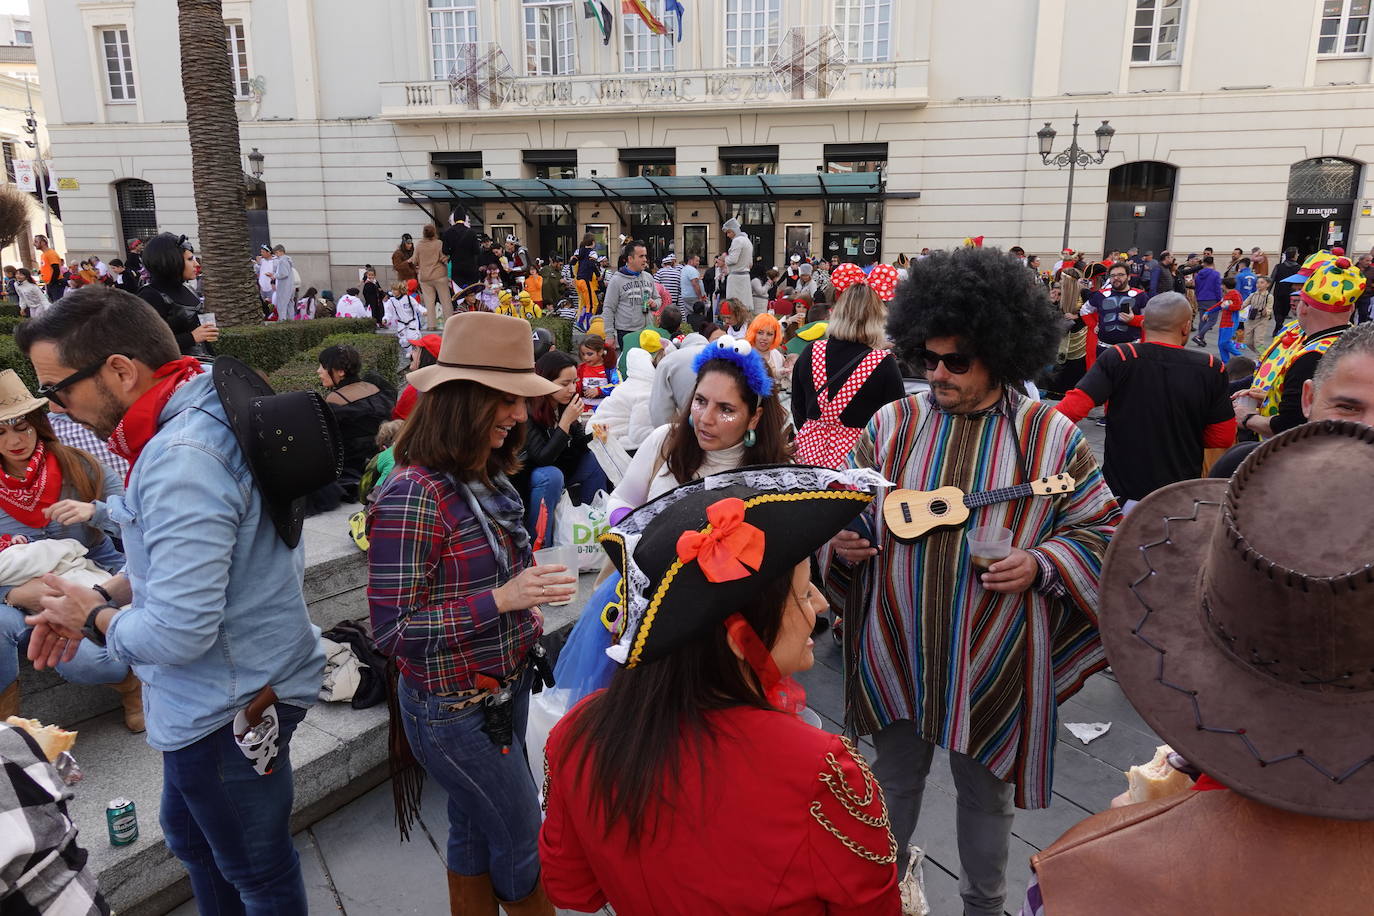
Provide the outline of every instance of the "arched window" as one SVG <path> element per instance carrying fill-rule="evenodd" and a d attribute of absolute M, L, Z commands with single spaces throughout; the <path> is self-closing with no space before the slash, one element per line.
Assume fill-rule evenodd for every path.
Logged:
<path fill-rule="evenodd" d="M 1174 166 L 1159 161 L 1134 161 L 1112 168 L 1109 174 L 1107 198 L 1109 202 L 1127 202 L 1140 203 L 1157 202 L 1164 203 L 1171 202 L 1174 190 L 1177 170 Z"/>
<path fill-rule="evenodd" d="M 1290 200 L 1352 200 L 1358 196 L 1361 167 L 1358 163 L 1345 159 L 1333 157 L 1317 157 L 1298 162 L 1291 166 L 1287 195 Z"/>
<path fill-rule="evenodd" d="M 157 234 L 158 225 L 153 184 L 139 179 L 125 179 L 115 183 L 115 190 L 121 225 L 123 244 L 133 239 L 146 240 Z"/>

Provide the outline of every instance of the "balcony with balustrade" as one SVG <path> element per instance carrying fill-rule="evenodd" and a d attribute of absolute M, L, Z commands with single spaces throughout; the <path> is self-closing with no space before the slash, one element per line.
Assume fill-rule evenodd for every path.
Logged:
<path fill-rule="evenodd" d="M 793 29 L 784 35 L 767 66 L 757 67 L 555 76 L 517 76 L 501 46 L 493 42 L 463 44 L 447 80 L 382 82 L 382 118 L 399 121 L 526 117 L 589 117 L 630 110 L 636 114 L 718 112 L 787 104 L 789 110 L 839 110 L 852 108 L 921 107 L 928 101 L 928 61 L 855 62 L 848 60 L 842 43 L 832 30 Z"/>

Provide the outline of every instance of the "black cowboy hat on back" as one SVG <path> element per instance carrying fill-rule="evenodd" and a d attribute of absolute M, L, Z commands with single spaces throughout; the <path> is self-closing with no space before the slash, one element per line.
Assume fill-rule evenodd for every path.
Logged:
<path fill-rule="evenodd" d="M 292 391 L 279 394 L 254 370 L 233 357 L 221 356 L 213 364 L 212 381 L 262 497 L 264 508 L 285 544 L 293 548 L 299 544 L 305 515 L 305 496 L 338 479 L 342 466 L 342 444 L 333 411 L 316 391 Z"/>

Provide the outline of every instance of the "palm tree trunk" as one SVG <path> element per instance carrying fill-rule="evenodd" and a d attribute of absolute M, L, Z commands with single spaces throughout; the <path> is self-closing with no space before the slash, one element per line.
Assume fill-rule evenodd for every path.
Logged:
<path fill-rule="evenodd" d="M 219 326 L 250 324 L 261 321 L 261 301 L 252 269 L 252 259 L 245 207 L 245 182 L 240 160 L 239 126 L 233 94 L 221 0 L 178 0 L 182 79 L 191 152 L 193 184 L 199 231 L 206 311 L 215 312 Z"/>

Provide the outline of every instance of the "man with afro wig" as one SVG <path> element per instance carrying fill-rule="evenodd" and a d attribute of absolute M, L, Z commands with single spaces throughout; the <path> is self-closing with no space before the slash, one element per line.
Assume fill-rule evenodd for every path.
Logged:
<path fill-rule="evenodd" d="M 832 542 L 842 562 L 852 563 L 854 576 L 845 630 L 846 726 L 873 738 L 878 758 L 873 768 L 884 792 L 903 871 L 935 748 L 947 748 L 958 796 L 956 821 L 964 914 L 1002 914 L 1013 807 L 1040 808 L 1050 804 L 1058 706 L 1106 663 L 1095 623 L 1100 564 L 1120 514 L 1088 443 L 1070 420 L 1024 395 L 1020 384 L 1053 362 L 1060 333 L 1060 320 L 1041 283 L 1012 256 L 992 248 L 968 248 L 936 253 L 913 263 L 890 306 L 887 329 L 897 355 L 911 366 L 924 366 L 930 390 L 886 405 L 874 416 L 849 455 L 850 466 L 875 469 L 901 488 L 924 491 L 950 485 L 972 495 L 1066 472 L 1073 488 L 1052 497 L 1033 496 L 972 508 L 964 525 L 937 528 L 911 541 L 898 540 L 884 525 L 881 510 L 870 508 L 865 532 L 845 531 Z M 973 565 L 965 534 L 976 526 L 1010 528 L 1013 549 L 982 573 Z"/>

